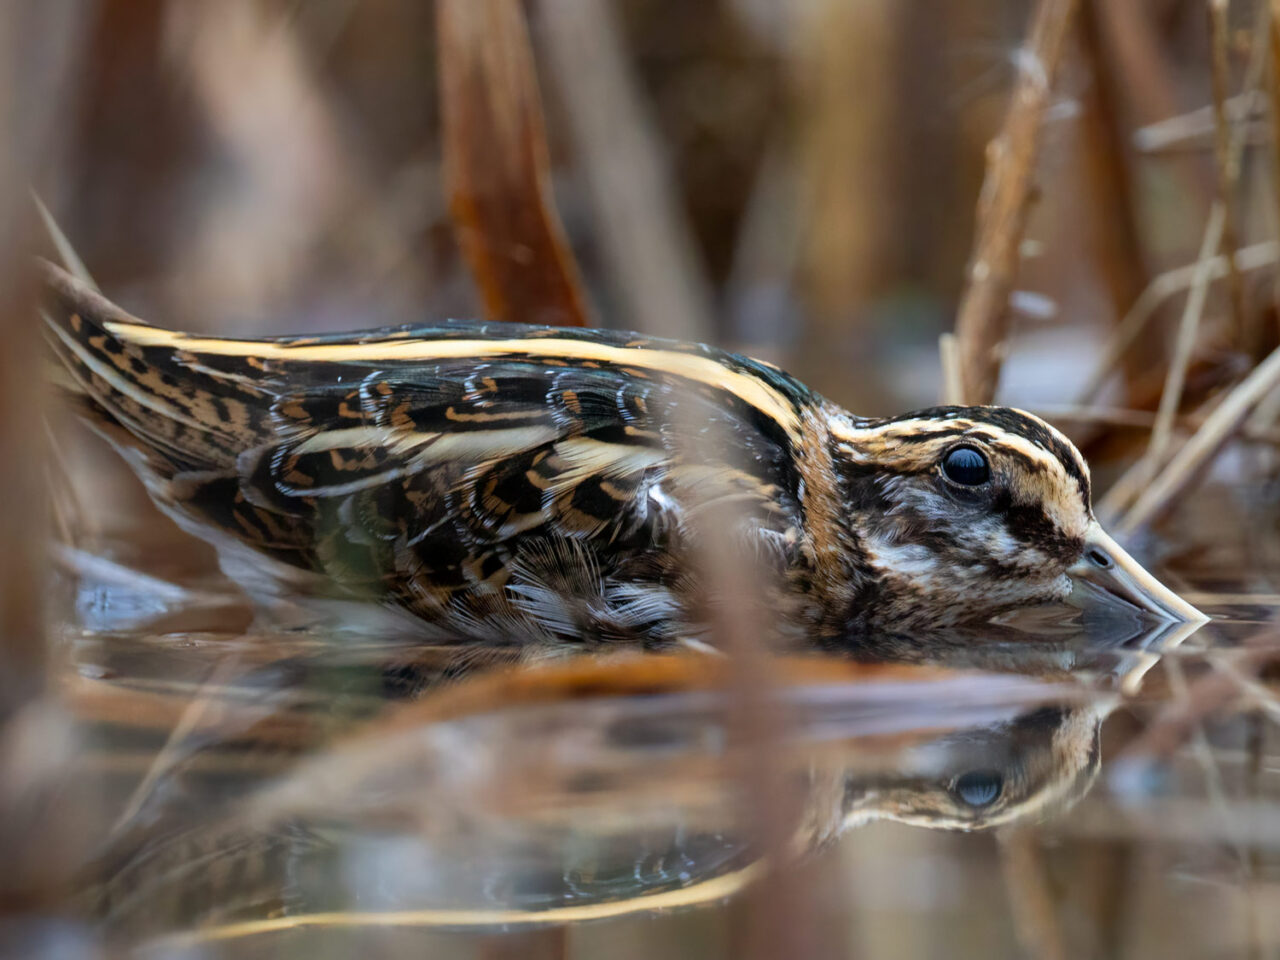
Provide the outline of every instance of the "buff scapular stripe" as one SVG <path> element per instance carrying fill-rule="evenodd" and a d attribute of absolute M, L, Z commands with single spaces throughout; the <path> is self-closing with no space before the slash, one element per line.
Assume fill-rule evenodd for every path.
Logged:
<path fill-rule="evenodd" d="M 441 340 L 409 339 L 372 343 L 338 344 L 295 344 L 267 341 L 247 341 L 191 336 L 149 326 L 115 321 L 104 324 L 110 333 L 139 346 L 158 347 L 216 356 L 249 357 L 287 361 L 310 361 L 344 363 L 416 363 L 446 359 L 498 357 L 516 355 L 567 361 L 592 361 L 629 366 L 677 376 L 712 387 L 728 390 L 769 416 L 792 435 L 798 435 L 799 419 L 795 409 L 777 391 L 746 375 L 736 373 L 714 361 L 700 356 L 656 349 L 623 347 L 554 338 L 479 340 Z"/>

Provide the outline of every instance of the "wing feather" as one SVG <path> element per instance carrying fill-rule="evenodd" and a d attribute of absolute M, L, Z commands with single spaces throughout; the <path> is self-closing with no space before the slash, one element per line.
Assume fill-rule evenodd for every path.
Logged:
<path fill-rule="evenodd" d="M 553 331 L 452 322 L 444 327 L 382 332 L 387 342 L 429 344 L 435 336 L 452 345 L 415 362 L 385 362 L 375 333 L 305 340 L 203 341 L 146 327 L 48 267 L 53 299 L 45 321 L 51 345 L 103 416 L 119 424 L 148 452 L 153 493 L 164 485 L 168 506 L 290 565 L 326 574 L 339 590 L 395 602 L 429 618 L 465 605 L 470 617 L 505 601 L 557 633 L 612 606 L 615 623 L 635 629 L 675 610 L 687 582 L 669 558 L 679 551 L 698 502 L 738 501 L 753 528 L 779 531 L 798 522 L 798 495 L 788 438 L 793 430 L 767 412 L 791 402 L 781 375 L 740 358 L 660 344 L 662 351 L 691 360 L 668 372 L 650 361 L 631 367 L 608 358 L 654 345 L 601 333 L 611 344 L 596 354 L 584 334 L 573 334 L 574 349 L 560 357 L 545 344 L 560 337 Z M 697 437 L 696 462 L 689 462 L 679 427 L 690 424 L 715 424 Z M 569 587 L 552 568 L 569 565 L 583 604 L 553 599 Z M 725 364 L 721 383 L 710 373 L 712 360 Z M 526 354 L 514 348 L 523 334 L 532 344 Z M 484 344 L 500 337 L 501 349 L 487 355 Z"/>

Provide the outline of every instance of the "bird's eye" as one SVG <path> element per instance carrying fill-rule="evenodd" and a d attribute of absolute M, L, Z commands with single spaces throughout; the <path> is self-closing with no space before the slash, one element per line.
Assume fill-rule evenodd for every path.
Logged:
<path fill-rule="evenodd" d="M 1000 772 L 992 770 L 979 770 L 966 773 L 957 778 L 953 785 L 953 791 L 966 805 L 976 808 L 988 807 L 999 797 L 1003 786 L 1003 777 Z"/>
<path fill-rule="evenodd" d="M 974 447 L 962 446 L 953 449 L 947 453 L 942 462 L 942 469 L 947 478 L 956 483 L 968 486 L 980 486 L 990 479 L 990 469 L 986 457 Z"/>

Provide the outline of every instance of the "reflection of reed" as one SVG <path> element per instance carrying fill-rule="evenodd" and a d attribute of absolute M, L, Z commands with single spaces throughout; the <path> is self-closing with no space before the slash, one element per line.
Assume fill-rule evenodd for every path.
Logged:
<path fill-rule="evenodd" d="M 715 657 L 624 657 L 478 675 L 432 698 L 394 708 L 331 748 L 248 782 L 233 801 L 217 801 L 200 819 L 180 815 L 209 769 L 194 753 L 167 770 L 165 778 L 190 785 L 165 804 L 148 803 L 153 825 L 115 836 L 91 893 L 102 900 L 112 928 L 150 935 L 175 929 L 175 920 L 157 899 L 203 889 L 189 921 L 228 923 L 208 936 L 236 937 L 310 925 L 484 926 L 496 922 L 536 926 L 713 902 L 750 881 L 750 891 L 769 889 L 759 868 L 743 869 L 768 851 L 741 800 L 740 767 L 760 760 L 757 744 L 726 737 L 735 720 L 722 701 L 737 682 L 730 665 Z M 788 836 L 769 873 L 852 827 L 883 817 L 926 825 L 979 828 L 1035 812 L 1084 788 L 1096 769 L 1097 702 L 1077 688 L 1014 677 L 801 659 L 781 662 L 774 690 L 791 718 L 786 741 L 771 756 L 797 806 L 781 823 Z M 323 913 L 334 895 L 323 882 L 290 890 L 292 919 L 263 924 L 254 920 L 252 904 L 271 900 L 274 852 L 293 846 L 297 876 L 321 877 L 307 863 L 362 862 L 361 850 L 388 834 L 417 849 L 430 885 L 415 895 L 415 880 L 390 874 L 361 900 L 390 913 Z M 593 849 L 569 888 L 531 887 L 504 906 L 487 894 L 506 870 L 566 870 L 561 858 Z M 659 870 L 646 880 L 630 864 L 643 850 L 668 848 L 681 866 L 678 877 Z M 235 696 L 202 688 L 195 700 L 209 705 Z M 249 857 L 265 869 L 254 881 L 237 863 Z M 978 796 L 956 786 L 978 776 Z M 229 750 L 214 739 L 201 752 Z M 402 909 L 424 898 L 421 912 Z"/>

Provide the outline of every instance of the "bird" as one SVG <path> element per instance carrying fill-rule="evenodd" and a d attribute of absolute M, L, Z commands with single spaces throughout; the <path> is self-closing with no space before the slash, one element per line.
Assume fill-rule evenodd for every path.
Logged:
<path fill-rule="evenodd" d="M 648 650 L 714 644 L 716 618 L 729 600 L 707 567 L 717 557 L 747 558 L 761 581 L 753 595 L 784 640 L 838 647 L 867 632 L 928 630 L 992 619 L 1022 606 L 1061 603 L 1084 584 L 1164 621 L 1204 620 L 1201 613 L 1149 574 L 1104 531 L 1093 514 L 1089 466 L 1065 435 L 1032 414 L 1000 406 L 941 406 L 892 417 L 856 417 L 772 364 L 708 346 L 602 329 L 541 327 L 482 320 L 456 320 L 336 334 L 239 339 L 178 332 L 138 320 L 76 277 L 42 260 L 42 325 L 64 391 L 80 415 L 127 459 L 160 509 L 218 550 L 223 569 L 265 604 L 283 596 L 379 610 L 417 636 L 513 650 L 520 656 L 625 646 Z"/>

